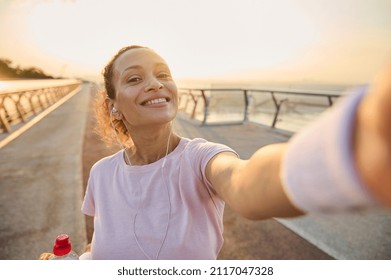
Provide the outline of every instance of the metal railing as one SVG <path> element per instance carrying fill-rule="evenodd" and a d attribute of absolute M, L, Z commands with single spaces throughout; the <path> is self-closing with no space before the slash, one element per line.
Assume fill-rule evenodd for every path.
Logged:
<path fill-rule="evenodd" d="M 191 119 L 196 119 L 197 112 L 199 115 L 200 107 L 203 109 L 201 123 L 204 125 L 209 124 L 209 120 L 213 99 L 216 99 L 215 93 L 218 92 L 218 98 L 220 102 L 225 98 L 226 99 L 232 98 L 233 93 L 236 93 L 236 107 L 242 106 L 242 116 L 240 121 L 244 122 L 249 120 L 250 108 L 255 98 L 259 98 L 261 94 L 265 104 L 269 101 L 264 98 L 268 99 L 273 104 L 274 110 L 270 126 L 273 128 L 275 127 L 283 105 L 290 103 L 297 103 L 306 104 L 310 106 L 315 104 L 316 102 L 312 104 L 308 99 L 324 99 L 323 104 L 318 105 L 321 107 L 328 107 L 333 105 L 334 100 L 341 96 L 341 94 L 334 91 L 315 91 L 295 90 L 273 89 L 254 89 L 232 88 L 179 88 L 179 109 L 189 114 Z M 298 102 L 293 99 L 298 96 L 304 97 L 307 100 Z M 261 101 L 257 106 L 263 106 Z M 240 97 L 241 101 L 237 98 Z"/>
<path fill-rule="evenodd" d="M 80 86 L 82 82 L 75 80 L 68 80 L 64 81 L 58 82 L 50 85 L 32 86 L 27 89 L 6 89 L 0 91 L 0 132 L 4 132 L 7 133 L 12 132 L 14 126 L 19 123 L 28 121 L 30 117 L 37 115 L 44 110 Z"/>

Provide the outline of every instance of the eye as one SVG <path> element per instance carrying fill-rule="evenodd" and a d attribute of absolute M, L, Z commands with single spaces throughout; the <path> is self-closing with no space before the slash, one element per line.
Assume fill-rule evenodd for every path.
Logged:
<path fill-rule="evenodd" d="M 140 77 L 136 76 L 131 76 L 133 77 L 130 77 L 127 79 L 126 80 L 127 83 L 137 83 L 141 81 L 142 79 Z"/>
<path fill-rule="evenodd" d="M 169 79 L 171 77 L 169 73 L 165 72 L 162 72 L 158 74 L 157 77 L 157 78 L 162 79 Z"/>

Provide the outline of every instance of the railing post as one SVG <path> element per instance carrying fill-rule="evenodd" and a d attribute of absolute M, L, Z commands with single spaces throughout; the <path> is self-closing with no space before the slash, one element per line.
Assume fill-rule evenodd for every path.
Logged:
<path fill-rule="evenodd" d="M 273 122 L 271 126 L 273 129 L 276 126 L 278 115 L 279 114 L 282 102 L 280 103 L 278 103 L 278 102 L 275 96 L 274 97 L 274 92 L 271 92 L 272 97 L 274 104 L 276 107 L 276 112 L 274 113 L 274 117 Z"/>
<path fill-rule="evenodd" d="M 191 96 L 194 103 L 193 110 L 192 109 L 191 119 L 194 119 L 196 114 L 196 110 L 198 103 L 198 98 L 196 98 L 192 93 L 190 89 L 189 93 Z"/>
<path fill-rule="evenodd" d="M 332 97 L 330 96 L 326 96 L 328 97 L 329 105 L 330 106 L 334 105 L 333 104 Z"/>
<path fill-rule="evenodd" d="M 33 98 L 35 97 L 33 93 L 34 92 L 30 92 L 29 101 L 30 106 L 34 115 L 37 115 L 38 111 L 37 111 L 35 106 L 34 105 Z"/>
<path fill-rule="evenodd" d="M 20 97 L 18 101 L 15 105 L 20 118 L 23 122 L 27 122 L 27 120 L 25 116 L 26 113 L 20 101 Z"/>
<path fill-rule="evenodd" d="M 245 107 L 244 110 L 244 115 L 243 120 L 244 122 L 248 121 L 248 111 L 250 102 L 249 101 L 248 91 L 247 90 L 243 90 L 244 96 Z"/>
<path fill-rule="evenodd" d="M 40 93 L 42 92 L 40 91 L 44 91 L 42 89 L 38 91 L 37 90 L 38 101 L 42 111 L 43 110 L 45 109 L 45 106 L 43 102 L 41 97 L 44 95 Z"/>
<path fill-rule="evenodd" d="M 276 109 L 275 115 L 271 126 L 272 128 L 276 128 L 275 127 L 279 113 L 281 106 L 287 99 L 284 99 L 279 102 L 277 100 L 275 97 L 274 92 L 271 92 L 272 98 L 275 105 Z"/>
<path fill-rule="evenodd" d="M 11 127 L 8 122 L 4 111 L 2 110 L 0 110 L 0 121 L 6 132 L 11 132 Z"/>
<path fill-rule="evenodd" d="M 208 98 L 207 100 L 204 90 L 205 89 L 201 89 L 201 92 L 204 103 L 204 117 L 202 123 L 203 126 L 206 123 L 209 112 L 209 103 Z"/>

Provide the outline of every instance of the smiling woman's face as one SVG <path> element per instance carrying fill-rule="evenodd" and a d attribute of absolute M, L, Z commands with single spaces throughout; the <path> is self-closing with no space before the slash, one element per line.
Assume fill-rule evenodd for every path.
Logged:
<path fill-rule="evenodd" d="M 116 92 L 116 96 L 113 103 L 116 108 L 122 115 L 125 121 L 132 126 L 162 124 L 171 121 L 176 115 L 178 104 L 178 100 L 177 87 L 171 76 L 170 70 L 166 62 L 157 54 L 153 51 L 147 48 L 130 49 L 119 56 L 114 64 L 114 71 L 113 82 Z"/>

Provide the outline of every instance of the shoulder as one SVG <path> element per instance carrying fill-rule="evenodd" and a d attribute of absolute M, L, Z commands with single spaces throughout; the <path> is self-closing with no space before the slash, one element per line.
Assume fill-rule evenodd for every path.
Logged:
<path fill-rule="evenodd" d="M 201 138 L 187 139 L 185 137 L 186 145 L 186 149 L 193 149 L 191 150 L 204 149 L 218 147 L 225 147 L 229 148 L 225 145 L 209 141 L 205 139 Z"/>
<path fill-rule="evenodd" d="M 107 172 L 108 168 L 109 169 L 115 168 L 120 162 L 120 160 L 122 153 L 122 149 L 114 154 L 105 157 L 99 160 L 92 166 L 91 171 L 90 173 L 93 174 L 100 173 L 98 172 L 105 171 Z"/>
<path fill-rule="evenodd" d="M 210 159 L 212 159 L 216 155 L 225 152 L 229 152 L 233 153 L 238 157 L 239 157 L 237 153 L 231 148 L 226 145 L 209 141 L 205 139 L 201 138 L 196 138 L 192 139 L 186 139 L 187 142 L 183 152 L 185 157 L 195 166 L 201 166 L 203 170 Z"/>
<path fill-rule="evenodd" d="M 193 139 L 186 139 L 186 142 L 187 141 L 185 150 L 191 153 L 197 154 L 201 153 L 210 153 L 228 151 L 237 153 L 233 151 L 233 149 L 224 144 L 212 142 L 202 138 L 195 138 Z"/>

